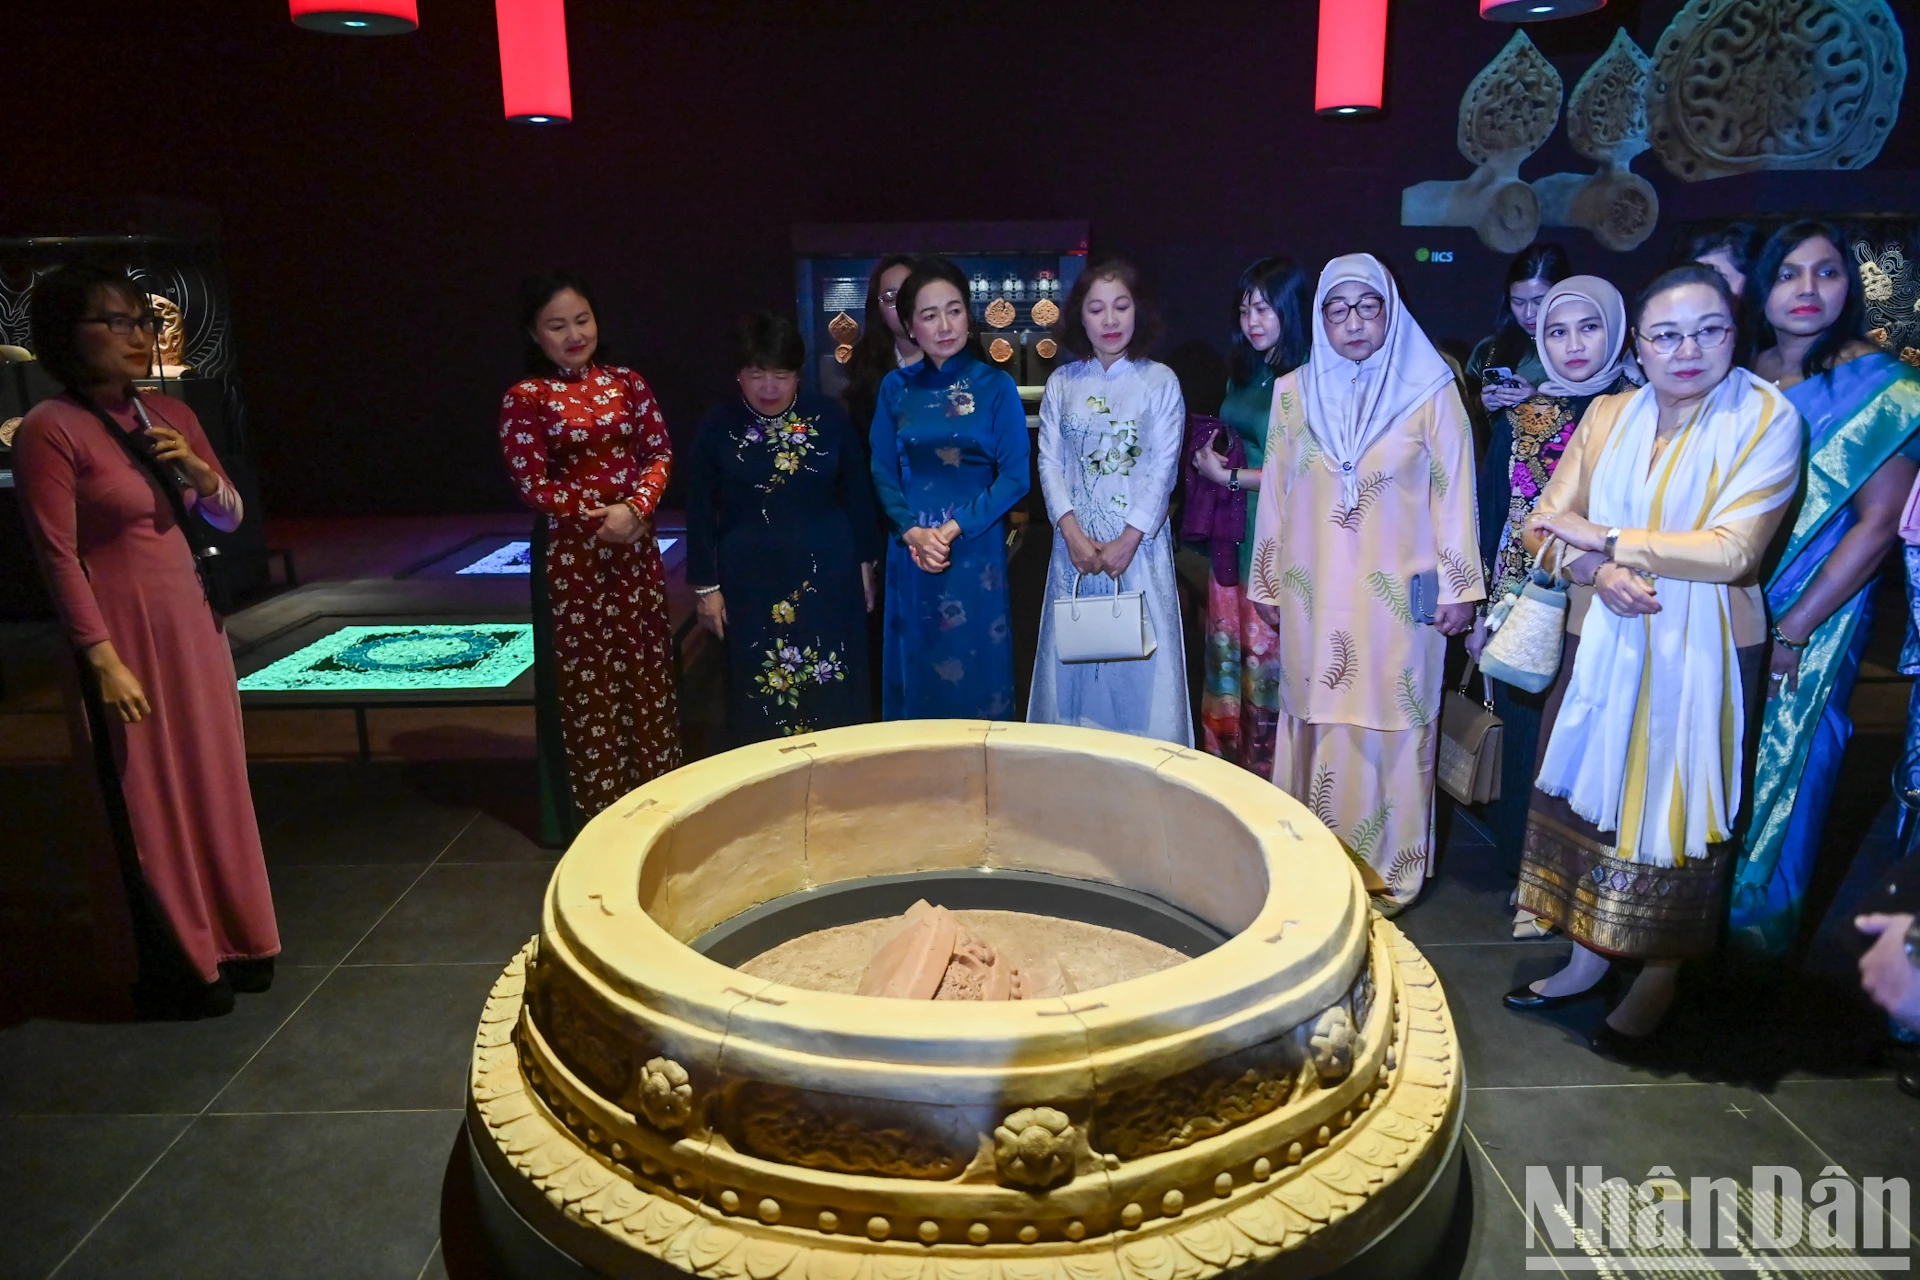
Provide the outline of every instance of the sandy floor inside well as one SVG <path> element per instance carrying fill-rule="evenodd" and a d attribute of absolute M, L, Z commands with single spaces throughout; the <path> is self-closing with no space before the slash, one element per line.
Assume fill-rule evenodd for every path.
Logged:
<path fill-rule="evenodd" d="M 1084 991 L 1157 972 L 1186 960 L 1180 952 L 1130 933 L 1082 922 L 1020 912 L 963 909 L 954 913 L 959 922 L 1006 957 L 1018 969 L 1032 969 L 1044 956 L 1057 956 L 1074 991 Z M 807 989 L 854 994 L 880 935 L 898 917 L 887 917 L 817 931 L 790 940 L 738 966 L 749 975 Z"/>

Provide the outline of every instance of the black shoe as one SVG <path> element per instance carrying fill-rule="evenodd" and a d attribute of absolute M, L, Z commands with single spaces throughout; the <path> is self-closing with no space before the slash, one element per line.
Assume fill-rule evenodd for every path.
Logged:
<path fill-rule="evenodd" d="M 1658 1030 L 1639 1036 L 1633 1036 L 1619 1031 L 1603 1018 L 1589 1038 L 1589 1047 L 1595 1052 L 1605 1056 L 1630 1062 L 1637 1061 L 1644 1057 L 1647 1047 L 1654 1042 L 1658 1034 Z"/>
<path fill-rule="evenodd" d="M 225 975 L 211 984 L 197 982 L 135 983 L 133 995 L 136 1015 L 144 1020 L 167 1021 L 188 1021 L 224 1016 L 233 1012 L 235 1007 L 234 990 Z"/>
<path fill-rule="evenodd" d="M 221 974 L 228 980 L 234 992 L 250 994 L 266 992 L 270 989 L 274 978 L 275 956 L 253 959 L 243 959 L 224 962 L 219 966 Z"/>
<path fill-rule="evenodd" d="M 1920 1062 L 1910 1062 L 1902 1065 L 1896 1072 L 1895 1082 L 1899 1091 L 1911 1097 L 1920 1098 Z"/>
<path fill-rule="evenodd" d="M 1542 995 L 1534 991 L 1530 984 L 1521 985 L 1502 996 L 1502 1004 L 1513 1011 L 1544 1012 L 1571 1006 L 1591 999 L 1604 998 L 1612 987 L 1613 974 L 1611 969 L 1591 986 L 1578 992 L 1557 996 Z"/>

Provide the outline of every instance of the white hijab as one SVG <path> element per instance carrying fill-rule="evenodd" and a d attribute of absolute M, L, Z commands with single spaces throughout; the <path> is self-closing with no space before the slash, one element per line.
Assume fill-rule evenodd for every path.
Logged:
<path fill-rule="evenodd" d="M 1372 254 L 1353 254 L 1332 259 L 1320 275 L 1312 318 L 1312 355 L 1300 378 L 1308 427 L 1322 448 L 1322 462 L 1342 480 L 1346 506 L 1355 506 L 1362 455 L 1375 442 L 1453 381 L 1453 371 L 1403 305 L 1391 275 Z M 1333 287 L 1348 281 L 1362 282 L 1384 299 L 1385 339 L 1379 350 L 1358 365 L 1340 353 L 1328 337 L 1322 310 Z"/>
<path fill-rule="evenodd" d="M 1539 361 L 1549 374 L 1538 390 L 1548 395 L 1569 397 L 1592 396 L 1611 390 L 1623 372 L 1637 385 L 1644 381 L 1626 345 L 1627 324 L 1624 300 L 1615 286 L 1600 277 L 1583 275 L 1570 277 L 1554 285 L 1542 301 L 1535 337 Z M 1608 361 L 1588 378 L 1570 381 L 1562 378 L 1548 354 L 1545 337 L 1550 313 L 1558 303 L 1568 299 L 1584 300 L 1593 306 L 1603 321 Z"/>
<path fill-rule="evenodd" d="M 1741 801 L 1742 746 L 1747 730 L 1727 584 L 1658 578 L 1659 613 L 1626 618 L 1614 615 L 1596 595 L 1584 619 L 1569 685 L 1542 758 L 1537 784 L 1604 832 L 1616 832 L 1616 856 L 1624 861 L 1668 868 L 1706 855 L 1708 846 L 1729 840 Z M 1789 502 L 1798 486 L 1802 430 L 1798 412 L 1777 389 L 1742 368 L 1734 368 L 1654 461 L 1652 451 L 1660 411 L 1651 386 L 1634 393 L 1596 460 L 1586 517 L 1601 526 L 1686 533 L 1747 520 Z"/>

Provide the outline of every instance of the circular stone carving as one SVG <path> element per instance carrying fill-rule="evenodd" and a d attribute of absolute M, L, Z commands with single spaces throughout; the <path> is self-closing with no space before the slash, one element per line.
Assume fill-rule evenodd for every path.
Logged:
<path fill-rule="evenodd" d="M 1004 328 L 1012 324 L 1017 317 L 1017 312 L 1013 304 L 1003 297 L 997 297 L 985 307 L 984 316 L 988 324 L 995 328 Z"/>
<path fill-rule="evenodd" d="M 1691 182 L 1763 169 L 1856 169 L 1876 158 L 1896 122 L 1907 69 L 1901 33 L 1886 0 L 1689 0 L 1658 41 L 1647 103 L 1652 145 L 1669 171 Z"/>
<path fill-rule="evenodd" d="M 1004 364 L 1012 359 L 1015 349 L 1010 341 L 1003 337 L 995 337 L 988 346 L 988 353 L 994 362 Z"/>
<path fill-rule="evenodd" d="M 1010 1115 L 995 1131 L 995 1160 L 1002 1180 L 1010 1184 L 1043 1188 L 1060 1181 L 1072 1172 L 1075 1132 L 1065 1114 L 1050 1108 L 1041 1107 L 1021 1110 Z"/>
<path fill-rule="evenodd" d="M 1060 319 L 1061 313 L 1059 306 L 1050 299 L 1042 299 L 1031 307 L 1031 317 L 1034 324 L 1044 328 L 1053 326 Z"/>
<path fill-rule="evenodd" d="M 838 1280 L 914 1272 L 927 1280 L 960 1280 L 960 1269 L 1030 1267 L 1080 1280 L 1143 1280 L 1121 1266 L 1130 1249 L 1164 1259 L 1181 1280 L 1272 1262 L 1272 1277 L 1317 1274 L 1369 1245 L 1435 1185 L 1458 1133 L 1462 1079 L 1452 1023 L 1435 973 L 1390 922 L 1375 917 L 1347 854 L 1302 804 L 1220 759 L 1136 738 L 1057 726 L 907 720 L 759 744 L 675 770 L 608 807 L 589 824 L 554 872 L 537 936 L 500 976 L 483 1011 L 470 1076 L 470 1132 L 485 1175 L 528 1224 L 600 1273 L 623 1274 L 661 1264 L 708 1279 Z M 1001 868 L 1064 876 L 1150 893 L 1229 935 L 1218 948 L 1159 973 L 1057 999 L 960 1006 L 803 990 L 747 977 L 686 945 L 743 912 L 799 891 L 901 872 Z M 1105 1116 L 1124 1119 L 1124 1147 L 1100 1140 Z M 1099 794 L 1100 805 L 1061 806 L 1061 794 Z"/>

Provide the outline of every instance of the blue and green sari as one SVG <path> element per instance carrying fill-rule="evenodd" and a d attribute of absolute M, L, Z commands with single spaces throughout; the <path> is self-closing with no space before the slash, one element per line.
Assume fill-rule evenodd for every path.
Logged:
<path fill-rule="evenodd" d="M 1779 957 L 1791 948 L 1799 929 L 1802 900 L 1818 854 L 1824 821 L 1852 727 L 1846 711 L 1871 627 L 1872 580 L 1814 632 L 1801 656 L 1796 690 L 1778 689 L 1768 701 L 1762 726 L 1752 814 L 1734 879 L 1730 919 L 1731 942 L 1747 953 Z M 1862 485 L 1920 431 L 1920 374 L 1890 356 L 1872 353 L 1785 390 L 1805 421 L 1809 441 L 1801 505 L 1787 546 L 1765 590 L 1771 615 L 1777 618 L 1796 602 L 1856 519 L 1850 503 Z"/>

